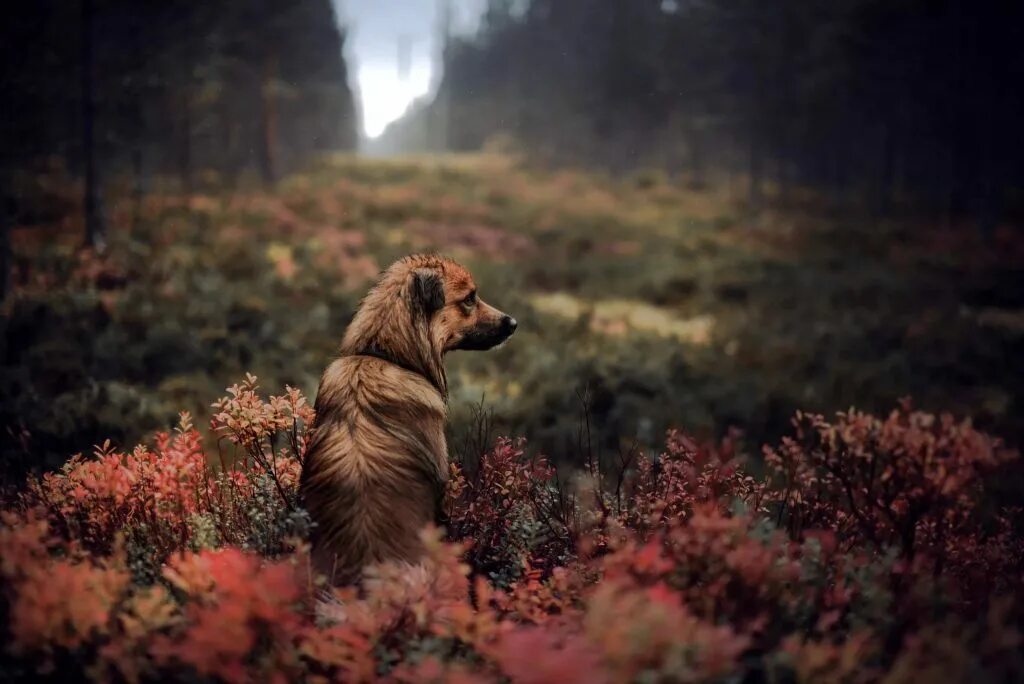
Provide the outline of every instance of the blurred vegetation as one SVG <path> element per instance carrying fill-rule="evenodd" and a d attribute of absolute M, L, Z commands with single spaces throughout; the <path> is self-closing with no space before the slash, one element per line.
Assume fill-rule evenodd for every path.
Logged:
<path fill-rule="evenodd" d="M 346 35 L 329 0 L 232 2 L 228 1 L 139 3 L 128 0 L 85 0 L 5 4 L 0 9 L 0 81 L 10 105 L 0 114 L 0 300 L 7 293 L 10 224 L 46 222 L 64 214 L 67 198 L 51 195 L 48 202 L 33 202 L 38 176 L 73 178 L 81 183 L 84 239 L 98 251 L 105 247 L 108 211 L 103 202 L 105 188 L 117 179 L 131 188 L 133 220 L 140 220 L 142 199 L 172 174 L 186 192 L 207 186 L 226 187 L 257 177 L 268 185 L 325 152 L 355 149 L 358 128 L 355 99 L 348 83 L 348 67 L 343 54 Z"/>
<path fill-rule="evenodd" d="M 927 216 L 934 221 L 969 219 L 989 234 L 1003 221 L 1021 217 L 1022 137 L 1016 133 L 1024 108 L 1021 88 L 1012 87 L 1024 69 L 1024 51 L 1019 49 L 1024 4 L 981 0 L 775 0 L 489 0 L 477 31 L 460 36 L 442 19 L 443 77 L 437 93 L 391 127 L 371 148 L 392 153 L 425 150 L 477 150 L 496 137 L 510 138 L 537 159 L 629 172 L 641 166 L 657 166 L 699 185 L 729 181 L 745 184 L 750 204 L 759 205 L 770 188 L 788 198 L 811 187 L 838 210 L 868 206 L 880 216 Z M 459 3 L 439 0 L 449 10 Z"/>
<path fill-rule="evenodd" d="M 484 298 L 518 317 L 521 329 L 506 347 L 490 353 L 455 353 L 449 358 L 453 449 L 464 439 L 482 402 L 496 433 L 528 436 L 531 444 L 561 463 L 577 458 L 581 415 L 589 415 L 594 445 L 608 455 L 636 444 L 656 446 L 670 425 L 711 436 L 738 425 L 754 446 L 784 433 L 794 409 L 828 412 L 853 406 L 882 411 L 907 394 L 924 408 L 974 416 L 976 423 L 1019 443 L 1024 431 L 1020 378 L 1024 369 L 1024 243 L 1013 233 L 999 231 L 987 241 L 971 231 L 881 222 L 862 215 L 829 215 L 813 197 L 763 211 L 755 222 L 727 186 L 694 191 L 653 170 L 615 178 L 593 173 L 541 170 L 508 156 L 482 154 L 374 162 L 338 155 L 259 193 L 242 188 L 190 195 L 158 190 L 145 197 L 136 222 L 128 184 L 109 186 L 110 248 L 102 255 L 80 248 L 80 214 L 71 198 L 68 214 L 48 223 L 13 228 L 13 291 L 0 322 L 0 444 L 7 473 L 52 466 L 108 436 L 122 446 L 175 423 L 180 409 L 191 409 L 201 426 L 209 416 L 208 398 L 249 370 L 272 388 L 292 384 L 312 396 L 361 295 L 381 267 L 411 251 L 436 250 L 455 256 L 474 272 Z M 64 181 L 42 178 L 40 184 L 54 193 L 76 196 Z"/>

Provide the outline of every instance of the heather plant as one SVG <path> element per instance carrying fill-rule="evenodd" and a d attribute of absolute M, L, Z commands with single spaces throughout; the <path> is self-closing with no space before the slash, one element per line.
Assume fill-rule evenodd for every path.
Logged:
<path fill-rule="evenodd" d="M 445 504 L 446 524 L 451 537 L 468 541 L 467 560 L 475 571 L 483 574 L 498 586 L 504 588 L 523 575 L 527 568 L 547 569 L 566 564 L 575 544 L 573 512 L 555 478 L 556 472 L 541 455 L 526 456 L 524 442 L 500 438 L 492 451 L 482 457 L 473 472 L 468 473 L 458 464 L 452 464 L 448 495 Z"/>
<path fill-rule="evenodd" d="M 852 403 L 876 414 L 902 393 L 910 393 L 927 409 L 947 408 L 1018 444 L 1024 432 L 1021 406 L 1021 238 L 1006 226 L 993 242 L 970 239 L 955 227 L 903 226 L 799 211 L 769 212 L 753 227 L 722 187 L 696 193 L 679 183 L 643 183 L 576 170 L 544 170 L 500 155 L 378 161 L 334 156 L 272 189 L 207 185 L 191 196 L 156 183 L 133 219 L 117 183 L 110 188 L 110 247 L 103 256 L 82 249 L 73 214 L 42 226 L 12 225 L 12 294 L 0 322 L 0 487 L 30 471 L 57 470 L 69 455 L 105 441 L 130 446 L 172 425 L 178 410 L 188 409 L 203 429 L 224 378 L 242 377 L 251 368 L 270 386 L 316 390 L 318 375 L 378 266 L 413 251 L 435 250 L 463 260 L 522 322 L 516 342 L 493 355 L 452 357 L 452 425 L 465 428 L 467 408 L 486 394 L 501 434 L 524 435 L 559 468 L 572 462 L 577 405 L 570 387 L 592 387 L 594 441 L 609 455 L 637 440 L 647 454 L 657 453 L 666 428 L 679 424 L 703 437 L 739 425 L 754 444 L 779 442 L 795 406 L 829 413 Z"/>
<path fill-rule="evenodd" d="M 786 527 L 792 539 L 801 539 L 808 530 L 826 530 L 839 548 L 890 562 L 896 586 L 907 576 L 932 583 L 938 600 L 983 607 L 992 596 L 1020 590 L 1017 532 L 1013 523 L 1020 518 L 1016 509 L 993 510 L 986 504 L 985 479 L 1019 456 L 1000 441 L 974 429 L 969 420 L 955 421 L 951 415 L 936 416 L 915 410 L 906 402 L 883 418 L 851 410 L 828 422 L 821 416 L 798 413 L 794 421 L 795 435 L 777 448 L 764 449 L 772 486 L 765 499 L 771 502 L 775 520 Z"/>
<path fill-rule="evenodd" d="M 444 529 L 423 530 L 426 557 L 418 567 L 389 564 L 368 568 L 361 586 L 328 590 L 310 568 L 307 520 L 297 496 L 297 481 L 311 409 L 299 391 L 264 398 L 250 375 L 215 404 L 210 445 L 183 414 L 176 430 L 123 454 L 105 443 L 89 457 L 75 456 L 62 469 L 29 479 L 0 515 L 0 565 L 5 671 L 11 679 L 53 678 L 135 682 L 174 679 L 213 681 L 573 682 L 780 681 L 812 682 L 1011 681 L 1021 676 L 1023 549 L 1014 511 L 991 506 L 987 479 L 993 470 L 1014 462 L 1018 455 L 970 424 L 901 407 L 884 418 L 850 411 L 830 420 L 798 413 L 792 436 L 766 451 L 766 476 L 751 474 L 736 433 L 713 445 L 670 431 L 661 454 L 624 453 L 613 468 L 593 458 L 576 478 L 560 473 L 520 440 L 499 439 L 488 452 L 452 466 Z"/>

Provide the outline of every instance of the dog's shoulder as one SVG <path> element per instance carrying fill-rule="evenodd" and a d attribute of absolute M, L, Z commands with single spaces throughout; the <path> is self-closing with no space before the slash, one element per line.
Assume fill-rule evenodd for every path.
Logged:
<path fill-rule="evenodd" d="M 336 358 L 327 368 L 322 377 L 318 399 L 331 397 L 364 405 L 399 404 L 415 404 L 422 408 L 442 415 L 446 414 L 446 403 L 437 388 L 421 375 L 385 360 L 371 356 L 353 356 Z"/>

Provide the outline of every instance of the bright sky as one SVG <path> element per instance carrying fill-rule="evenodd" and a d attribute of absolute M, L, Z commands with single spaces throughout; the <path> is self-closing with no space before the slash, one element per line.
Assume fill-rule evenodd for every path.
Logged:
<path fill-rule="evenodd" d="M 379 136 L 389 123 L 401 117 L 413 100 L 428 93 L 434 84 L 433 64 L 435 55 L 439 0 L 335 0 L 339 17 L 349 30 L 346 54 L 356 80 L 351 85 L 357 89 L 362 108 L 364 132 L 369 137 Z M 466 30 L 477 24 L 486 0 L 452 0 L 453 22 L 455 30 Z M 399 41 L 407 42 L 409 63 L 407 73 L 400 76 L 398 64 Z"/>
<path fill-rule="evenodd" d="M 428 93 L 430 89 L 432 69 L 429 61 L 415 62 L 404 80 L 399 78 L 396 67 L 392 65 L 367 64 L 358 66 L 357 78 L 362 105 L 363 124 L 365 135 L 371 138 L 379 136 L 389 123 L 401 117 L 413 100 Z"/>

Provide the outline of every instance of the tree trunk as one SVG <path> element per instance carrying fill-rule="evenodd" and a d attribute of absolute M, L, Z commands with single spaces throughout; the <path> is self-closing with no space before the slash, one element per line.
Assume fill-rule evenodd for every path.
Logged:
<path fill-rule="evenodd" d="M 191 144 L 192 128 L 191 115 L 190 86 L 187 74 L 182 86 L 181 101 L 181 112 L 179 151 L 179 174 L 182 192 L 186 199 L 191 197 L 193 191 L 192 174 Z"/>
<path fill-rule="evenodd" d="M 96 147 L 95 123 L 96 107 L 95 41 L 94 12 L 93 0 L 82 0 L 81 30 L 82 34 L 82 74 L 81 78 L 82 98 L 82 136 L 84 171 L 84 214 L 86 233 L 86 245 L 100 252 L 104 251 L 106 244 L 106 229 L 103 219 L 101 179 Z"/>
<path fill-rule="evenodd" d="M 453 86 L 446 83 L 447 79 L 441 78 L 439 82 L 439 88 L 434 107 L 431 108 L 433 137 L 437 142 L 436 150 L 442 152 L 450 151 L 451 146 L 452 116 L 451 107 Z M 450 61 L 452 54 L 453 36 L 452 38 L 453 11 L 452 0 L 438 0 L 438 19 L 436 31 L 436 45 L 440 45 L 438 53 L 439 61 L 437 73 L 444 74 L 451 73 Z"/>
<path fill-rule="evenodd" d="M 756 213 L 760 211 L 763 199 L 762 181 L 763 171 L 763 162 L 761 146 L 755 138 L 750 141 L 749 154 L 749 165 L 748 169 L 749 177 L 749 195 L 748 202 L 751 211 Z"/>
<path fill-rule="evenodd" d="M 778 176 L 778 202 L 784 206 L 789 206 L 792 200 L 791 189 L 792 191 L 791 167 L 789 160 L 790 149 L 786 144 L 783 149 L 779 151 L 776 161 L 776 169 Z"/>
<path fill-rule="evenodd" d="M 977 201 L 977 224 L 983 239 L 987 242 L 993 241 L 999 223 L 1001 211 L 1001 173 L 995 150 L 997 143 L 995 129 L 996 124 L 992 110 L 988 110 L 981 116 L 982 124 L 978 137 L 981 139 Z"/>
<path fill-rule="evenodd" d="M 231 118 L 230 106 L 226 94 L 222 92 L 218 101 L 218 116 L 220 131 L 221 155 L 221 183 L 228 193 L 233 192 L 236 186 L 238 171 L 238 164 L 236 160 L 234 125 Z M 225 84 L 228 78 L 224 77 Z"/>
<path fill-rule="evenodd" d="M 132 228 L 133 232 L 138 231 L 142 218 L 143 201 L 145 196 L 146 188 L 143 154 L 141 140 L 137 140 L 132 152 L 133 185 L 132 190 Z"/>
<path fill-rule="evenodd" d="M 704 143 L 700 128 L 694 121 L 692 117 L 687 117 L 686 130 L 687 144 L 689 156 L 690 178 L 690 186 L 695 189 L 703 189 L 706 184 L 706 169 Z"/>
<path fill-rule="evenodd" d="M 886 217 L 890 214 L 892 207 L 893 188 L 895 181 L 895 145 L 891 125 L 886 124 L 883 129 L 882 136 L 881 164 L 875 204 L 876 214 L 881 217 Z"/>
<path fill-rule="evenodd" d="M 146 181 L 144 175 L 145 107 L 143 81 L 146 67 L 141 40 L 143 25 L 141 20 L 136 19 L 131 43 L 132 47 L 134 73 L 131 80 L 133 105 L 132 112 L 132 139 L 131 161 L 133 182 L 132 189 L 132 220 L 131 229 L 133 233 L 138 231 L 142 218 L 142 205 L 146 190 Z"/>
<path fill-rule="evenodd" d="M 11 216 L 11 204 L 7 195 L 7 185 L 5 181 L 0 188 L 0 304 L 6 302 L 7 297 L 11 290 L 12 253 L 10 235 L 12 217 Z"/>
<path fill-rule="evenodd" d="M 832 147 L 832 157 L 826 161 L 828 172 L 830 195 L 830 209 L 835 212 L 841 212 L 847 203 L 847 186 L 849 175 L 847 167 L 848 153 L 844 146 L 837 144 Z M 856 189 L 851 194 L 856 195 Z"/>
<path fill-rule="evenodd" d="M 272 185 L 276 180 L 276 174 L 277 130 L 278 126 L 276 105 L 274 93 L 277 68 L 277 62 L 276 55 L 271 54 L 265 60 L 261 91 L 261 102 L 262 106 L 261 127 L 260 167 L 263 180 L 266 185 Z"/>

